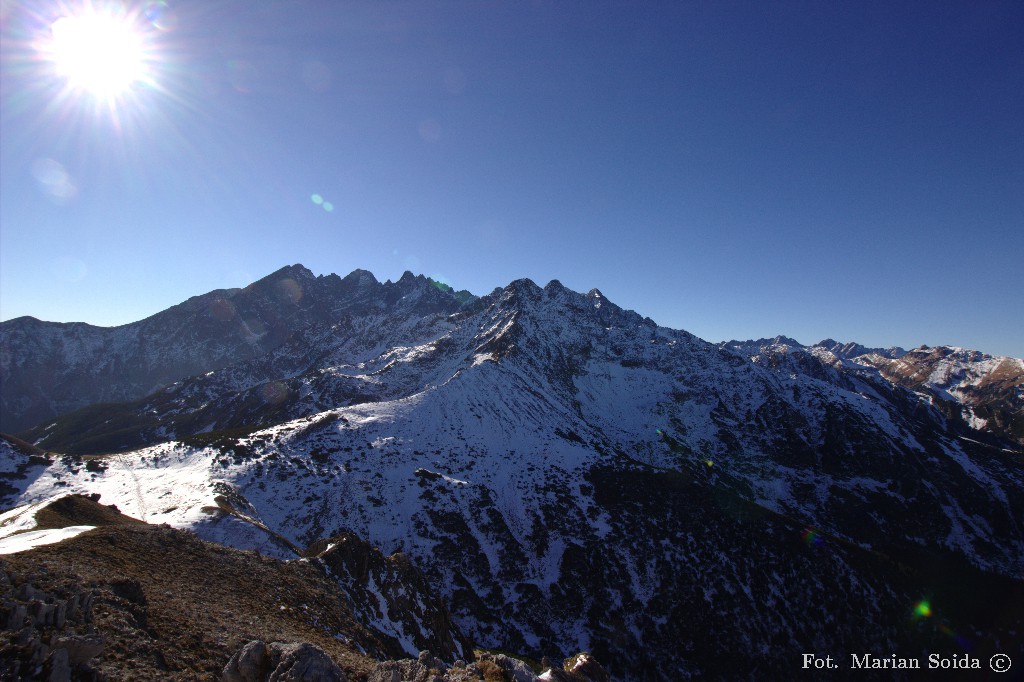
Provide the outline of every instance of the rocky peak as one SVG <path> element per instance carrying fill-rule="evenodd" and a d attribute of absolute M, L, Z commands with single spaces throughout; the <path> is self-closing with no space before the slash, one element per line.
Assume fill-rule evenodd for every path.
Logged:
<path fill-rule="evenodd" d="M 249 286 L 258 289 L 274 285 L 278 282 L 284 279 L 291 279 L 297 282 L 308 282 L 316 279 L 315 275 L 301 264 L 295 264 L 280 268 L 280 269 L 258 280 Z"/>
<path fill-rule="evenodd" d="M 757 355 L 787 353 L 793 350 L 804 349 L 804 346 L 797 341 L 789 337 L 781 335 L 772 338 L 764 338 L 753 340 L 733 340 L 720 343 L 720 347 L 728 349 L 747 357 L 753 357 Z"/>
<path fill-rule="evenodd" d="M 385 282 L 381 299 L 386 309 L 392 314 L 412 312 L 419 315 L 450 314 L 460 310 L 464 303 L 472 299 L 471 294 L 468 298 L 457 295 L 452 288 L 442 282 L 406 271 L 397 282 Z"/>
<path fill-rule="evenodd" d="M 557 279 L 553 279 L 548 282 L 548 284 L 544 286 L 544 291 L 550 295 L 561 292 L 566 290 L 566 287 Z"/>
<path fill-rule="evenodd" d="M 44 322 L 32 316 L 20 316 L 22 317 L 13 318 L 2 323 L 7 327 L 12 328 L 31 328 L 48 324 L 55 324 Z M 67 325 L 71 323 L 63 323 Z"/>
<path fill-rule="evenodd" d="M 508 310 L 513 309 L 520 311 L 519 320 L 532 319 L 537 323 L 532 332 L 563 337 L 567 333 L 571 336 L 575 336 L 587 329 L 592 335 L 613 327 L 642 326 L 654 329 L 658 325 L 633 311 L 625 310 L 606 299 L 596 288 L 584 295 L 566 287 L 557 279 L 551 280 L 543 289 L 527 277 L 513 281 L 500 292 L 500 296 L 493 302 L 496 309 Z"/>
<path fill-rule="evenodd" d="M 544 290 L 529 278 L 521 278 L 513 281 L 503 288 L 502 293 L 502 300 L 512 302 L 519 304 L 530 301 L 536 301 L 540 300 Z"/>
<path fill-rule="evenodd" d="M 280 274 L 298 279 L 315 279 L 316 277 L 313 272 L 301 264 L 297 264 L 299 263 L 284 267 L 278 271 Z"/>
<path fill-rule="evenodd" d="M 756 343 L 763 347 L 782 347 L 794 349 L 800 349 L 804 348 L 803 344 L 790 337 L 779 335 L 771 339 L 762 339 L 753 343 Z"/>
<path fill-rule="evenodd" d="M 415 275 L 409 271 L 405 271 L 398 281 L 392 284 L 386 282 L 385 287 L 392 291 L 391 296 L 405 297 L 412 294 L 419 295 L 429 294 L 431 290 L 440 291 L 444 291 L 443 287 L 436 287 L 434 281 L 421 274 Z"/>
<path fill-rule="evenodd" d="M 838 357 L 847 360 L 853 359 L 868 354 L 875 354 L 890 358 L 898 358 L 908 352 L 899 347 L 881 348 L 869 348 L 855 342 L 842 343 L 828 337 L 814 345 L 814 347 L 822 348 L 829 351 Z"/>
<path fill-rule="evenodd" d="M 379 283 L 373 273 L 369 271 L 361 269 L 356 269 L 344 277 L 341 281 L 350 287 L 356 287 L 363 289 L 375 286 Z"/>

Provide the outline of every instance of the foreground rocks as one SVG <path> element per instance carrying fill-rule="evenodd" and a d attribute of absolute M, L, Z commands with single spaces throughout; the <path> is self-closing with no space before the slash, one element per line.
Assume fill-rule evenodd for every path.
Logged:
<path fill-rule="evenodd" d="M 307 643 L 287 643 L 275 642 L 269 645 L 259 640 L 252 640 L 231 658 L 224 670 L 222 678 L 223 682 L 347 682 L 347 678 L 341 670 L 322 649 Z"/>
<path fill-rule="evenodd" d="M 284 562 L 203 542 L 190 533 L 157 526 L 104 526 L 62 542 L 0 557 L 0 665 L 0 680 L 97 680 L 143 682 L 214 682 L 221 679 L 228 661 L 250 642 L 294 642 L 296 648 L 271 648 L 267 658 L 272 664 L 264 678 L 276 681 L 365 679 L 379 660 L 403 655 L 354 619 L 339 588 L 311 562 Z M 332 678 L 326 671 L 339 669 L 346 675 Z"/>
<path fill-rule="evenodd" d="M 90 663 L 104 650 L 104 638 L 94 628 L 92 608 L 96 592 L 73 583 L 47 590 L 36 588 L 36 576 L 0 570 L 0 625 L 6 636 L 0 643 L 0 680 L 40 679 L 49 682 L 66 682 L 70 680 L 105 680 L 105 676 L 94 669 Z"/>
<path fill-rule="evenodd" d="M 564 667 L 545 671 L 503 654 L 480 653 L 471 663 L 472 644 L 459 635 L 442 603 L 433 604 L 404 555 L 385 557 L 354 536 L 339 536 L 314 555 L 301 561 L 285 562 L 208 543 L 187 532 L 123 520 L 91 498 L 71 496 L 36 513 L 36 521 L 54 526 L 77 523 L 86 518 L 111 523 L 58 543 L 0 557 L 0 680 L 165 682 L 171 680 L 242 682 L 529 682 L 554 679 L 572 682 L 610 682 L 606 673 L 583 653 L 566 661 Z M 440 657 L 423 650 L 417 659 L 393 660 L 402 654 L 386 635 L 353 619 L 352 604 L 363 616 L 375 614 L 370 605 L 396 619 L 411 600 L 423 613 L 409 611 L 404 621 L 429 623 L 422 636 L 440 647 Z M 380 602 L 367 599 L 367 581 L 378 586 Z"/>
<path fill-rule="evenodd" d="M 584 652 L 566 660 L 561 669 L 543 665 L 546 669 L 538 676 L 531 667 L 521 660 L 501 654 L 481 653 L 477 661 L 468 664 L 460 659 L 450 666 L 423 650 L 417 660 L 386 661 L 379 664 L 366 682 L 480 682 L 546 682 L 553 679 L 562 682 L 611 682 L 609 675 L 596 660 Z"/>

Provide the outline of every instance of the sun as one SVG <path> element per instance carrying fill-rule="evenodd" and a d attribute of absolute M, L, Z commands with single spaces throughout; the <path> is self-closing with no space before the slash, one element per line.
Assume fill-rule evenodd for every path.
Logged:
<path fill-rule="evenodd" d="M 82 13 L 60 17 L 51 24 L 51 37 L 47 51 L 58 75 L 65 79 L 70 87 L 102 99 L 115 99 L 137 82 L 143 80 L 146 74 L 146 57 L 143 35 L 131 16 L 91 9 Z"/>

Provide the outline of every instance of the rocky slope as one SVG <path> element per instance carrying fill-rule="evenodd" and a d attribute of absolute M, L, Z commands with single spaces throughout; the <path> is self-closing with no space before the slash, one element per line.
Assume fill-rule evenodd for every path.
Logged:
<path fill-rule="evenodd" d="M 963 641 L 979 652 L 1020 644 L 1024 542 L 1024 468 L 1013 441 L 949 419 L 928 395 L 905 389 L 840 347 L 802 347 L 787 339 L 716 346 L 618 308 L 596 290 L 583 294 L 522 279 L 477 300 L 464 300 L 410 275 L 402 295 L 381 300 L 377 286 L 342 322 L 310 327 L 263 356 L 181 382 L 132 404 L 50 421 L 28 436 L 46 450 L 65 449 L 79 432 L 102 452 L 151 443 L 148 447 L 96 458 L 67 456 L 8 465 L 7 501 L 45 500 L 60 491 L 98 493 L 139 519 L 191 529 L 205 538 L 282 557 L 322 539 L 355 533 L 387 553 L 402 551 L 446 600 L 458 627 L 480 645 L 542 656 L 592 650 L 617 679 L 752 678 L 790 674 L 801 652 L 960 652 Z M 912 619 L 913 606 L 932 595 L 931 617 Z M 363 568 L 344 564 L 336 572 L 360 583 Z M 113 408 L 125 421 L 110 428 Z"/>
<path fill-rule="evenodd" d="M 401 658 L 406 652 L 391 632 L 415 628 L 428 639 L 422 642 L 450 660 L 473 655 L 470 648 L 447 618 L 447 610 L 403 556 L 388 557 L 350 536 L 329 543 L 313 559 L 285 562 L 200 541 L 192 534 L 162 526 L 151 526 L 86 497 L 69 495 L 47 504 L 11 510 L 0 520 L 0 582 L 7 590 L 3 628 L 14 635 L 0 645 L 0 659 L 8 672 L 30 677 L 58 649 L 57 640 L 71 642 L 71 665 L 80 677 L 92 672 L 114 679 L 193 679 L 193 675 L 215 679 L 233 652 L 252 639 L 314 644 L 338 662 L 349 676 L 364 677 L 376 666 L 372 659 Z M 336 566 L 363 566 L 360 582 L 347 574 L 339 586 Z M 77 530 L 56 543 L 38 536 L 45 531 Z M 88 659 L 74 654 L 73 645 L 92 642 Z M 415 606 L 430 608 L 434 622 L 423 621 Z M 401 595 L 410 605 L 380 597 L 381 592 Z M 387 618 L 388 630 L 382 631 L 367 625 Z M 404 570 L 388 569 L 388 564 L 399 564 Z M 22 529 L 25 520 L 35 523 Z"/>
<path fill-rule="evenodd" d="M 309 552 L 312 558 L 288 563 L 198 540 L 190 533 L 149 525 L 85 497 L 70 494 L 48 504 L 11 510 L 0 521 L 0 678 L 7 680 L 221 680 L 225 682 L 283 682 L 294 680 L 390 682 L 397 679 L 442 682 L 478 682 L 492 679 L 538 682 L 537 670 L 514 658 L 482 652 L 470 664 L 458 657 L 444 607 L 426 588 L 416 571 L 401 555 L 387 559 L 352 535 L 322 543 Z M 403 606 L 388 598 L 376 603 L 367 582 L 391 586 L 391 593 L 435 612 L 432 650 L 446 652 L 449 662 L 422 650 L 417 659 L 400 659 L 402 650 L 391 637 L 362 623 L 380 619 L 381 611 L 400 621 Z M 608 682 L 608 674 L 588 654 L 567 659 L 563 669 L 549 670 L 545 679 Z M 89 530 L 55 543 L 40 544 L 40 538 L 18 541 L 28 535 L 76 527 L 93 523 Z M 34 520 L 33 531 L 17 527 Z"/>
<path fill-rule="evenodd" d="M 876 369 L 886 381 L 913 391 L 931 403 L 962 432 L 976 437 L 995 436 L 997 441 L 1008 440 L 1018 445 L 1024 445 L 1024 360 L 947 346 L 932 348 L 925 346 L 908 351 L 901 348 L 868 348 L 856 343 L 842 343 L 827 339 L 808 347 L 786 337 L 753 341 L 732 341 L 721 345 L 751 358 L 753 362 L 768 366 L 778 366 L 782 357 L 811 357 L 815 360 L 802 365 L 813 373 L 819 364 L 849 371 Z"/>
<path fill-rule="evenodd" d="M 877 368 L 884 377 L 894 383 L 931 396 L 939 409 L 950 419 L 962 422 L 974 430 L 1008 438 L 1024 446 L 1024 361 L 1015 358 L 992 356 L 976 351 L 947 347 L 930 348 L 921 346 L 897 358 L 872 353 L 859 357 L 858 362 Z"/>

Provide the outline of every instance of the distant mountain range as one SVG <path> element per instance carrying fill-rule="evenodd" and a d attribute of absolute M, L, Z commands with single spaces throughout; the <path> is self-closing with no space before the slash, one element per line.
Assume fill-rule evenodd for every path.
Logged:
<path fill-rule="evenodd" d="M 480 297 L 407 273 L 397 282 L 380 282 L 366 271 L 320 277 L 293 265 L 240 290 L 213 291 L 137 323 L 110 329 L 18 319 L 0 324 L 3 427 L 55 456 L 8 457 L 2 488 L 8 507 L 68 493 L 94 494 L 135 518 L 192 530 L 203 538 L 284 558 L 331 537 L 363 538 L 386 555 L 401 550 L 444 601 L 459 632 L 445 634 L 449 654 L 462 634 L 477 644 L 540 658 L 591 650 L 617 680 L 676 679 L 688 676 L 761 679 L 792 674 L 803 653 L 984 653 L 1022 642 L 1024 623 L 1024 361 L 953 348 L 875 349 L 828 340 L 808 347 L 784 337 L 712 344 L 618 307 L 601 295 L 520 280 Z M 375 626 L 416 654 L 412 625 Z M 927 616 L 913 615 L 922 601 L 932 603 Z"/>
<path fill-rule="evenodd" d="M 407 293 L 419 281 L 410 274 L 384 288 L 384 298 L 377 298 L 376 281 L 371 273 L 357 270 L 344 279 L 335 275 L 316 277 L 302 266 L 287 267 L 243 289 L 217 290 L 191 299 L 141 321 L 112 328 L 98 327 L 82 323 L 52 323 L 24 317 L 0 323 L 0 377 L 4 389 L 0 395 L 0 432 L 15 433 L 50 418 L 91 404 L 135 400 L 178 380 L 260 357 L 278 348 L 298 332 L 334 325 L 353 315 L 361 315 L 375 306 L 390 306 Z M 442 306 L 451 298 L 469 297 L 468 292 L 451 292 L 452 296 L 433 296 L 435 303 Z"/>

